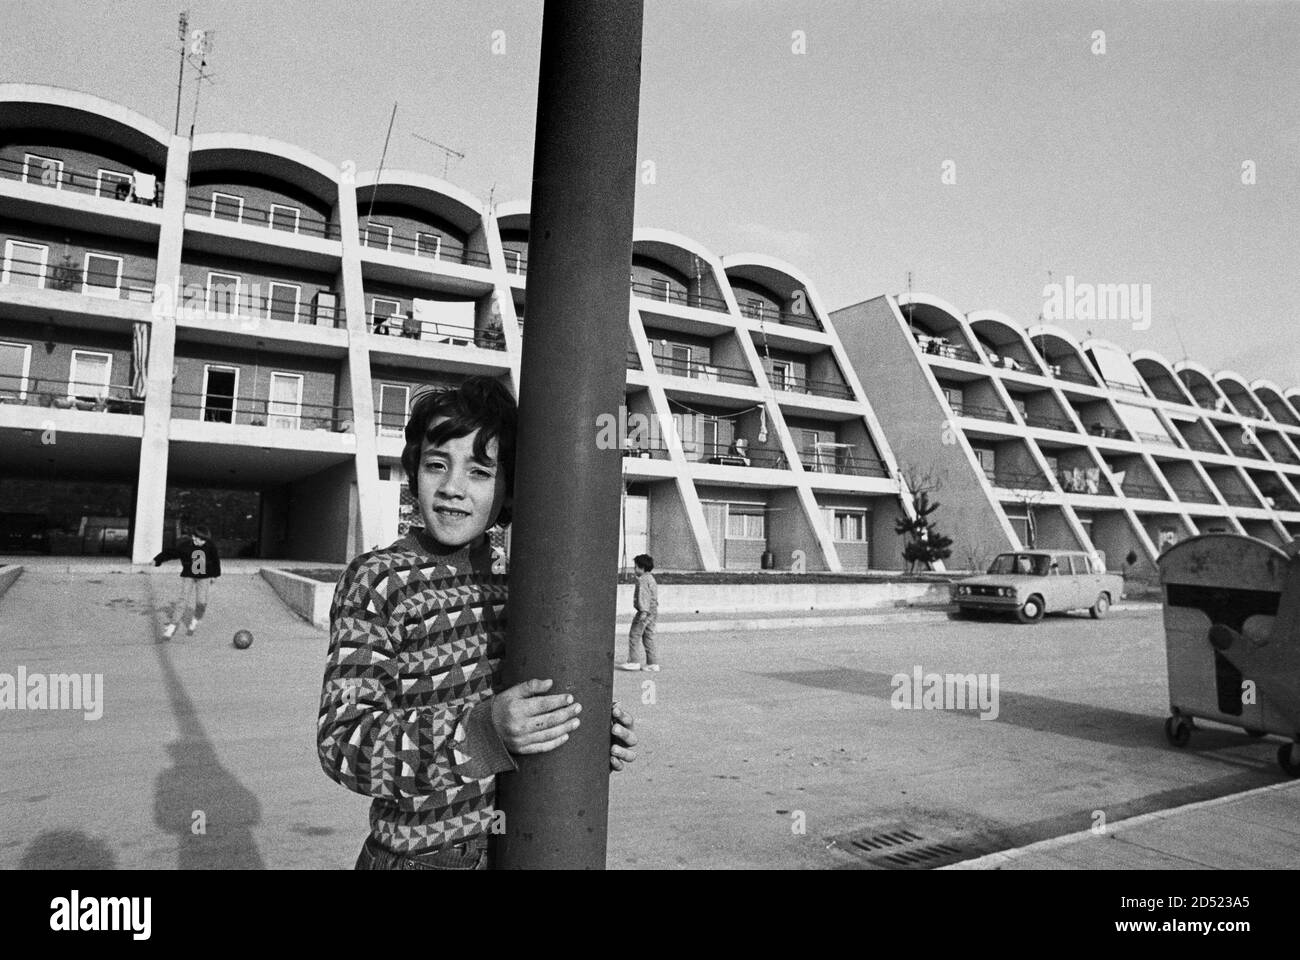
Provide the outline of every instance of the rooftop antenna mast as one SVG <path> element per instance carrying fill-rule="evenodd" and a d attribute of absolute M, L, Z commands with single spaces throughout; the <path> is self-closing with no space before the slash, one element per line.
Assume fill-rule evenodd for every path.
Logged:
<path fill-rule="evenodd" d="M 459 161 L 464 159 L 465 154 L 418 134 L 412 133 L 413 137 L 426 143 L 443 152 L 444 158 L 444 162 L 443 179 L 446 179 L 451 158 L 454 157 Z"/>
<path fill-rule="evenodd" d="M 198 72 L 198 81 L 195 88 L 195 98 L 190 131 L 190 141 L 194 137 L 200 93 L 204 81 L 213 82 L 215 75 L 207 73 L 208 59 L 211 55 L 215 45 L 215 30 L 191 30 L 188 41 L 188 53 L 186 58 Z"/>
<path fill-rule="evenodd" d="M 915 330 L 913 322 L 914 304 L 912 301 L 912 292 L 913 274 L 911 270 L 906 271 L 906 285 L 908 300 L 908 317 L 909 331 L 915 336 Z"/>
<path fill-rule="evenodd" d="M 174 135 L 179 135 L 179 127 L 187 44 L 189 36 L 189 11 L 184 11 L 179 14 L 178 29 L 178 38 L 180 42 L 179 55 L 179 69 L 174 128 Z"/>
<path fill-rule="evenodd" d="M 374 185 L 372 189 L 366 216 L 366 233 L 367 237 L 376 197 L 382 175 L 398 105 L 395 101 L 391 114 L 378 169 Z"/>

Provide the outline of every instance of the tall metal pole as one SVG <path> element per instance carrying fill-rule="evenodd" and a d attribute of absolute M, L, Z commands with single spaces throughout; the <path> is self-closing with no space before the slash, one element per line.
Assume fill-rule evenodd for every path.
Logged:
<path fill-rule="evenodd" d="M 535 678 L 555 680 L 550 693 L 571 693 L 583 707 L 581 726 L 565 744 L 550 753 L 518 757 L 519 771 L 497 777 L 498 808 L 505 813 L 505 832 L 497 837 L 493 860 L 502 869 L 574 868 L 605 869 L 608 803 L 609 749 L 621 472 L 620 451 L 596 449 L 598 416 L 617 416 L 623 400 L 636 169 L 643 0 L 546 0 L 541 47 L 527 282 L 528 325 L 523 347 L 510 583 L 509 634 L 502 673 L 505 686 Z"/>

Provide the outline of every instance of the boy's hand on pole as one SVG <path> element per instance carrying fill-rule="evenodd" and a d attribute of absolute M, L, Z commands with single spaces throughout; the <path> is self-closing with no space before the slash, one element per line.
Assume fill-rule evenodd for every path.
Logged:
<path fill-rule="evenodd" d="M 632 717 L 615 702 L 612 708 L 610 766 L 615 771 L 620 771 L 629 763 L 635 761 L 635 753 L 630 749 L 638 742 L 633 730 L 634 722 Z"/>
<path fill-rule="evenodd" d="M 532 754 L 548 752 L 563 744 L 580 723 L 577 715 L 581 712 L 581 704 L 575 703 L 572 696 L 567 694 L 543 695 L 553 684 L 552 680 L 533 679 L 508 688 L 492 698 L 491 717 L 493 725 L 508 751 L 515 754 Z"/>

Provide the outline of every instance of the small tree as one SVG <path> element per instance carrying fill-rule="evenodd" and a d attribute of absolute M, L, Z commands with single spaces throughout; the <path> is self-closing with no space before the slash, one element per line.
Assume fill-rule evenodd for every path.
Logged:
<path fill-rule="evenodd" d="M 902 555 L 908 566 L 908 572 L 914 572 L 919 564 L 924 564 L 926 569 L 933 569 L 934 562 L 947 559 L 952 553 L 952 539 L 937 532 L 930 516 L 942 505 L 937 501 L 931 501 L 930 493 L 940 490 L 941 482 L 929 472 L 921 473 L 913 468 L 906 468 L 900 472 L 908 489 L 915 517 L 899 516 L 895 524 L 896 533 L 907 538 Z"/>

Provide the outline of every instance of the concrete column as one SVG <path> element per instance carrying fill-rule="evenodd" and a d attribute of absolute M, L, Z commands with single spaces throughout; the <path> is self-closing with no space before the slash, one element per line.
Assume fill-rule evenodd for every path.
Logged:
<path fill-rule="evenodd" d="M 346 378 L 352 409 L 351 415 L 355 439 L 355 472 L 361 543 L 357 545 L 360 551 L 386 545 L 380 542 L 384 528 L 382 514 L 384 498 L 380 489 L 373 390 L 368 343 L 368 322 L 361 267 L 361 252 L 355 183 L 346 180 L 338 186 L 338 204 L 342 249 L 341 290 L 348 334 L 348 356 L 341 375 Z"/>
<path fill-rule="evenodd" d="M 164 187 L 164 195 L 155 280 L 155 300 L 150 336 L 146 381 L 147 385 L 136 497 L 132 563 L 149 564 L 162 547 L 169 458 L 169 446 L 177 317 L 184 304 L 181 268 L 190 143 L 185 137 L 173 137 L 169 145 Z"/>

